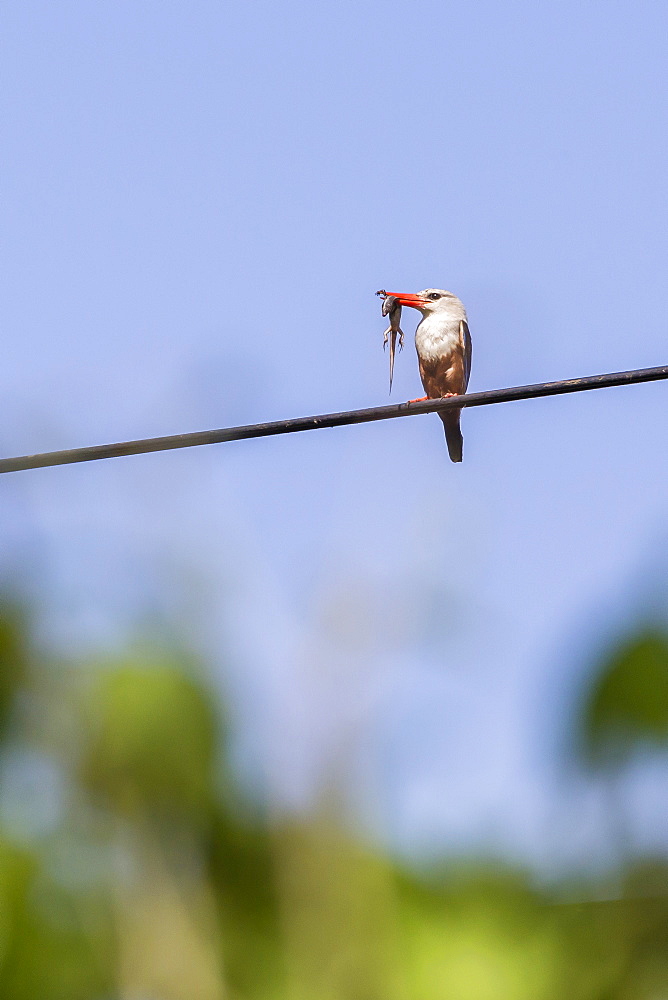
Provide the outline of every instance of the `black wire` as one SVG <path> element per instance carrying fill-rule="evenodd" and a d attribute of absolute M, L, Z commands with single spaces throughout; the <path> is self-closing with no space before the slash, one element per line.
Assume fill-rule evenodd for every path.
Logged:
<path fill-rule="evenodd" d="M 410 403 L 403 403 L 279 421 L 101 445 L 10 458 L 0 459 L 0 473 L 5 473 L 75 463 L 238 440 L 424 414 L 459 407 L 470 407 L 659 380 L 668 378 L 668 366 L 664 366 L 532 385 L 491 390 L 454 397 Z"/>

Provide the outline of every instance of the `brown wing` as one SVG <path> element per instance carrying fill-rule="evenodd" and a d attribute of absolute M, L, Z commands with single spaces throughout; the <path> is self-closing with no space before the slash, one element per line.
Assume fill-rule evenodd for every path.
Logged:
<path fill-rule="evenodd" d="M 468 323 L 464 320 L 460 320 L 460 335 L 463 353 L 464 369 L 464 375 L 463 392 L 467 389 L 470 376 L 472 356 L 472 343 Z"/>

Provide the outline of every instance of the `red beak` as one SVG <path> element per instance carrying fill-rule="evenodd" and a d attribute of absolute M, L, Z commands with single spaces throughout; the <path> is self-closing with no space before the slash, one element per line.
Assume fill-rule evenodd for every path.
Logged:
<path fill-rule="evenodd" d="M 396 293 L 392 292 L 386 294 L 392 295 L 397 299 L 401 306 L 411 307 L 420 310 L 424 306 L 425 300 L 420 295 L 408 293 Z"/>

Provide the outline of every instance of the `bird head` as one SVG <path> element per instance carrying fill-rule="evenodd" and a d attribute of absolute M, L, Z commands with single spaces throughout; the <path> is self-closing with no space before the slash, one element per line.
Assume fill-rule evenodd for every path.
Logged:
<path fill-rule="evenodd" d="M 425 316 L 437 313 L 447 313 L 452 311 L 453 305 L 461 304 L 459 300 L 453 293 L 440 289 L 428 288 L 415 294 L 409 293 L 388 293 L 396 298 L 401 306 L 405 306 L 417 309 Z"/>

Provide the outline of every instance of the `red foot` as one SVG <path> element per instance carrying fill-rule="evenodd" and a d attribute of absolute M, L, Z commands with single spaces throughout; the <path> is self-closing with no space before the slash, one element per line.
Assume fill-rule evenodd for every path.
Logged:
<path fill-rule="evenodd" d="M 431 397 L 425 396 L 414 399 L 407 400 L 407 404 L 425 401 L 432 398 L 443 398 L 441 399 L 452 397 L 460 394 L 457 393 L 449 392 L 440 397 Z"/>

